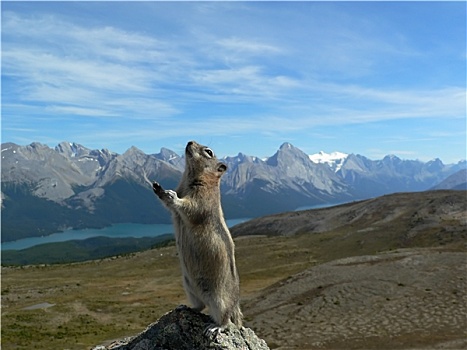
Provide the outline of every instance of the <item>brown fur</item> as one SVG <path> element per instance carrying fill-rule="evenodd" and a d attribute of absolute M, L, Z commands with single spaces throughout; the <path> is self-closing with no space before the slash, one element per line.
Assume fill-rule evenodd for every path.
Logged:
<path fill-rule="evenodd" d="M 220 195 L 220 180 L 227 167 L 217 159 L 210 149 L 191 140 L 187 145 L 185 153 L 186 157 L 186 165 L 184 173 L 176 191 L 165 190 L 156 182 L 152 183 L 154 191 L 171 212 L 175 231 L 175 235 L 183 276 L 183 284 L 188 298 L 194 309 L 201 311 L 207 306 L 216 326 L 210 329 L 215 330 L 225 328 L 231 320 L 238 327 L 242 326 L 242 315 L 239 304 L 239 279 L 235 263 L 234 243 L 225 222 L 221 206 Z"/>

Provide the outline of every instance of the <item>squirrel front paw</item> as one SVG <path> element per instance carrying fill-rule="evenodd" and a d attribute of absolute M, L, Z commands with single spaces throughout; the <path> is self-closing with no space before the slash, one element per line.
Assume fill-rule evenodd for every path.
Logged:
<path fill-rule="evenodd" d="M 161 185 L 158 183 L 154 181 L 152 184 L 153 190 L 155 194 L 159 197 L 161 197 L 164 192 L 165 192 Z"/>
<path fill-rule="evenodd" d="M 173 201 L 173 200 L 178 199 L 178 197 L 177 192 L 176 192 L 172 190 L 166 190 L 165 192 L 164 190 L 164 195 L 169 199 Z"/>
<path fill-rule="evenodd" d="M 175 191 L 171 190 L 164 190 L 160 184 L 154 181 L 152 185 L 154 193 L 165 203 L 168 204 L 173 202 L 178 199 L 177 193 Z"/>

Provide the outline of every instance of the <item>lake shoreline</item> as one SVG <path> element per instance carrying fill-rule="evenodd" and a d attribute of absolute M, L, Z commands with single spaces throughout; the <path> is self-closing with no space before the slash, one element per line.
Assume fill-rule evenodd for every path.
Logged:
<path fill-rule="evenodd" d="M 89 238 L 98 237 L 120 238 L 129 237 L 135 238 L 150 237 L 157 237 L 166 234 L 173 234 L 173 224 L 149 224 L 127 223 L 120 224 L 115 224 L 101 228 L 69 229 L 48 235 L 37 237 L 29 237 L 14 241 L 4 242 L 1 243 L 1 251 L 16 250 L 22 250 L 46 243 L 50 243 L 63 242 L 75 240 L 84 240 Z M 228 226 L 231 227 L 239 223 L 251 220 L 249 218 L 234 219 L 226 220 Z"/>

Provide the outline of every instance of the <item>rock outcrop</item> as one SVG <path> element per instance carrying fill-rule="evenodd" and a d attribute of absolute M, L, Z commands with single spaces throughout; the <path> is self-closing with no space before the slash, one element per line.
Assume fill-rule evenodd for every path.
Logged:
<path fill-rule="evenodd" d="M 102 345 L 94 347 L 93 350 L 167 350 L 171 349 L 184 350 L 200 350 L 204 349 L 221 350 L 232 350 L 236 349 L 249 350 L 268 350 L 269 348 L 264 340 L 258 338 L 252 330 L 244 327 L 240 330 L 234 326 L 221 332 L 216 335 L 205 335 L 204 330 L 208 324 L 212 322 L 211 318 L 207 315 L 200 313 L 194 311 L 186 306 L 182 305 L 163 316 L 156 322 L 152 324 L 144 331 L 135 337 L 116 341 L 106 346 Z"/>

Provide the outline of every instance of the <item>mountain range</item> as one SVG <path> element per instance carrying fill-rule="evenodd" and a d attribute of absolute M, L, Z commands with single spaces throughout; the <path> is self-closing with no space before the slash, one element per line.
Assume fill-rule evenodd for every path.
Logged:
<path fill-rule="evenodd" d="M 132 146 L 123 155 L 105 149 L 93 150 L 75 143 L 62 142 L 54 148 L 38 143 L 22 146 L 12 143 L 1 144 L 2 169 L 1 176 L 2 242 L 28 237 L 45 235 L 68 228 L 102 227 L 117 223 L 170 223 L 170 216 L 152 193 L 150 181 L 156 180 L 166 188 L 176 188 L 184 168 L 184 157 L 166 148 L 155 154 L 147 154 Z M 438 159 L 427 162 L 416 160 L 403 160 L 395 156 L 389 155 L 380 160 L 369 160 L 366 156 L 336 152 L 330 155 L 323 152 L 310 156 L 289 143 L 283 143 L 274 155 L 265 159 L 243 154 L 222 159 L 229 167 L 221 182 L 223 209 L 227 218 L 255 217 L 312 206 L 346 202 L 397 192 L 422 191 L 433 188 L 465 188 L 467 164 L 465 160 L 455 164 L 444 164 Z"/>

